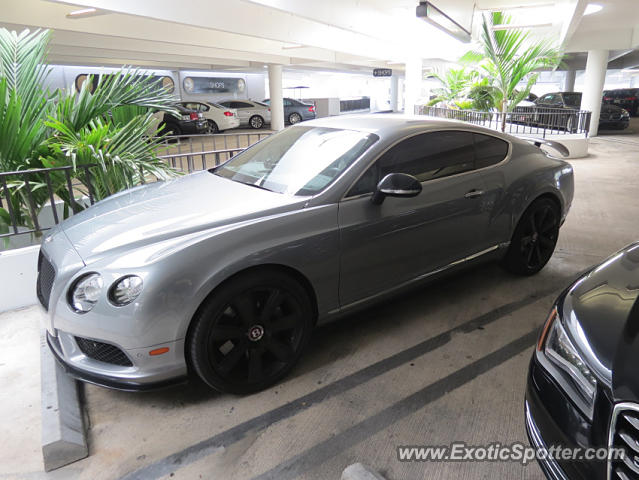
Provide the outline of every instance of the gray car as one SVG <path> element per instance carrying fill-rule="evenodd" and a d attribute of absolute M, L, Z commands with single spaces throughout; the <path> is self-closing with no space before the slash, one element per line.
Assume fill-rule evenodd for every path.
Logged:
<path fill-rule="evenodd" d="M 315 106 L 309 103 L 305 103 L 291 98 L 284 98 L 283 100 L 284 118 L 285 122 L 293 125 L 302 121 L 311 120 L 316 118 L 316 113 Z M 269 106 L 270 104 L 270 99 L 266 99 L 262 101 Z"/>
<path fill-rule="evenodd" d="M 49 345 L 61 363 L 78 379 L 122 389 L 148 389 L 186 379 L 187 372 L 194 372 L 215 389 L 242 394 L 263 389 L 284 377 L 298 360 L 314 328 L 407 287 L 480 260 L 497 259 L 511 272 L 528 275 L 538 272 L 550 258 L 573 197 L 573 174 L 570 165 L 517 138 L 453 121 L 386 115 L 332 117 L 290 127 L 257 143 L 219 167 L 170 181 L 145 185 L 112 196 L 60 224 L 44 239 L 39 260 L 38 296 L 46 313 Z"/>

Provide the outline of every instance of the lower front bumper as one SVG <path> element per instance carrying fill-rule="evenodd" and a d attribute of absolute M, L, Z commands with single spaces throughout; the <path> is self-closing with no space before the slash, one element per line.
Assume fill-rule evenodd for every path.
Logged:
<path fill-rule="evenodd" d="M 530 443 L 535 449 L 547 451 L 548 447 L 545 443 L 530 411 L 528 401 L 525 401 L 526 431 Z M 539 465 L 548 480 L 569 480 L 565 473 L 558 463 L 553 458 L 547 458 L 543 460 L 538 460 Z"/>
<path fill-rule="evenodd" d="M 148 377 L 129 377 L 110 375 L 94 371 L 89 371 L 78 367 L 65 359 L 59 343 L 57 339 L 47 332 L 47 343 L 51 351 L 58 362 L 65 371 L 74 378 L 89 383 L 109 388 L 125 391 L 148 391 L 160 389 L 187 382 L 187 377 L 186 372 L 173 376 L 156 380 Z"/>

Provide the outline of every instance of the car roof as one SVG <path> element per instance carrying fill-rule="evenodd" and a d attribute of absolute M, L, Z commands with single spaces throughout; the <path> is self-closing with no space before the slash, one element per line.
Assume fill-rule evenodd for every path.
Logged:
<path fill-rule="evenodd" d="M 382 137 L 407 134 L 417 131 L 424 130 L 454 129 L 458 128 L 496 136 L 511 141 L 513 137 L 495 130 L 456 120 L 443 119 L 421 115 L 391 114 L 359 114 L 327 117 L 306 121 L 295 126 L 311 126 L 354 130 L 377 134 Z"/>

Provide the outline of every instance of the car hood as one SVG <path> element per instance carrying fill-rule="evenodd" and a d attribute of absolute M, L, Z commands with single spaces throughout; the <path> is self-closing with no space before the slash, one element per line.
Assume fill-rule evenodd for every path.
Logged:
<path fill-rule="evenodd" d="M 60 225 L 78 253 L 87 265 L 106 256 L 179 236 L 301 208 L 305 201 L 302 197 L 295 197 L 272 192 L 224 179 L 207 171 L 203 171 L 169 181 L 150 184 L 125 191 L 108 198 L 73 216 Z"/>
<path fill-rule="evenodd" d="M 609 383 L 614 395 L 618 399 L 630 399 L 639 400 L 639 376 L 636 371 L 636 366 L 639 362 L 639 243 L 628 246 L 608 259 L 574 284 L 567 293 L 563 305 L 563 318 L 574 341 L 590 367 Z"/>

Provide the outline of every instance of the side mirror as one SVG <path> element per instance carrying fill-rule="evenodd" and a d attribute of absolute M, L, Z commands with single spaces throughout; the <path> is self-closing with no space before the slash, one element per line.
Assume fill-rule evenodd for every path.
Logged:
<path fill-rule="evenodd" d="M 371 200 L 373 204 L 378 205 L 382 203 L 386 196 L 395 197 L 413 197 L 418 195 L 422 190 L 421 183 L 414 177 L 410 175 L 401 173 L 389 173 L 378 184 L 375 192 L 373 195 Z"/>

